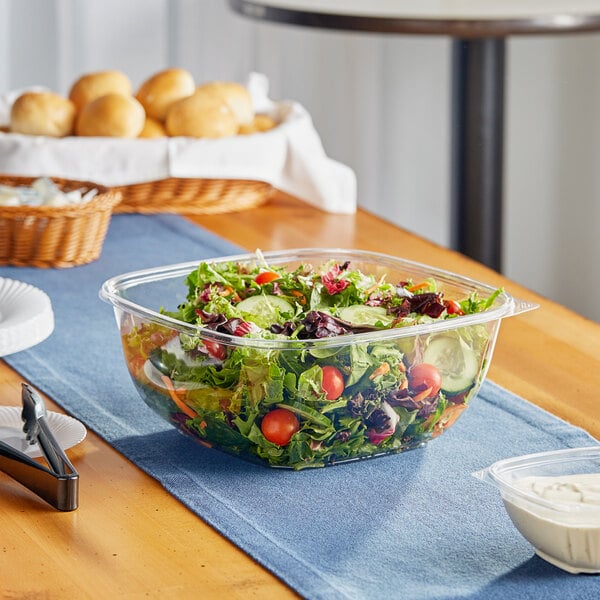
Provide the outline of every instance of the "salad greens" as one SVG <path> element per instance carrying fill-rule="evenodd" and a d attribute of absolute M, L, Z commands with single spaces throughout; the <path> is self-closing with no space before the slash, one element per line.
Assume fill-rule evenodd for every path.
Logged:
<path fill-rule="evenodd" d="M 490 333 L 485 324 L 472 324 L 441 332 L 384 338 L 372 332 L 440 321 L 487 310 L 501 290 L 481 299 L 474 293 L 465 298 L 445 298 L 434 279 L 390 281 L 333 260 L 320 265 L 300 264 L 294 268 L 267 264 L 259 253 L 256 263 L 203 262 L 185 279 L 188 292 L 184 302 L 166 315 L 199 326 L 199 335 L 184 334 L 158 323 L 144 322 L 123 334 L 123 343 L 131 374 L 147 402 L 176 425 L 211 446 L 267 465 L 300 469 L 411 449 L 440 434 L 457 418 L 479 386 L 490 347 Z M 255 340 L 273 341 L 272 345 L 251 343 Z"/>

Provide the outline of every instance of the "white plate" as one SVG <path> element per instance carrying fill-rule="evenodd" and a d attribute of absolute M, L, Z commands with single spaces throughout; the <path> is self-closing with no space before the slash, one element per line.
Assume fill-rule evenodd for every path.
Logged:
<path fill-rule="evenodd" d="M 46 339 L 52 332 L 54 328 L 54 316 L 50 300 L 46 293 L 31 285 L 20 281 L 0 277 L 0 357 L 27 349 Z"/>
<path fill-rule="evenodd" d="M 30 444 L 23 430 L 23 422 L 21 416 L 22 407 L 18 406 L 0 406 L 0 440 L 33 458 L 43 456 L 38 444 Z M 85 438 L 87 431 L 83 424 L 70 416 L 50 411 L 47 414 L 47 422 L 59 445 L 65 450 L 74 446 L 79 443 Z"/>

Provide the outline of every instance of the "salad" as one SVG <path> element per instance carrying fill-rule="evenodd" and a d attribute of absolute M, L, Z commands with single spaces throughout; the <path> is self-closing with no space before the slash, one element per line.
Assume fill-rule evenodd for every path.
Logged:
<path fill-rule="evenodd" d="M 463 298 L 447 298 L 436 279 L 387 281 L 387 276 L 360 271 L 349 261 L 328 260 L 320 264 L 268 264 L 259 251 L 254 262 L 202 262 L 186 277 L 180 306 L 160 309 L 164 317 L 195 326 L 183 329 L 152 321 L 139 321 L 121 335 L 131 375 L 146 402 L 175 425 L 210 446 L 269 466 L 295 468 L 316 467 L 415 448 L 442 433 L 462 412 L 481 383 L 493 345 L 493 335 L 489 324 L 480 321 L 437 331 L 433 324 L 488 310 L 502 290 L 481 298 L 475 291 Z M 399 335 L 400 330 L 422 325 L 411 335 Z"/>

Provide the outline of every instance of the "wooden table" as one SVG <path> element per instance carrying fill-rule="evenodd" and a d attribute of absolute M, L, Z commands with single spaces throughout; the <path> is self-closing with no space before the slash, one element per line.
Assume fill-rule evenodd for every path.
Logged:
<path fill-rule="evenodd" d="M 499 2 L 484 0 L 463 0 L 452 2 L 432 0 L 348 0 L 339 3 L 328 0 L 228 0 L 232 9 L 249 18 L 302 26 L 341 30 L 395 34 L 439 35 L 452 37 L 452 191 L 450 201 L 450 225 L 451 247 L 499 271 L 502 267 L 503 170 L 505 54 L 506 39 L 510 36 L 587 32 L 600 30 L 600 4 L 595 0 L 554 0 L 550 2 L 535 0 L 506 0 Z"/>
<path fill-rule="evenodd" d="M 286 586 L 198 518 L 149 477 L 90 431 L 85 441 L 68 452 L 80 473 L 80 506 L 75 512 L 59 513 L 0 472 L 0 598 L 128 598 L 279 599 L 296 597 Z M 511 294 L 540 303 L 541 309 L 503 321 L 489 378 L 600 438 L 600 326 L 530 292 L 476 262 L 417 237 L 363 211 L 347 216 L 327 214 L 279 193 L 267 206 L 236 214 L 196 217 L 195 222 L 251 251 L 257 248 L 265 250 L 304 247 L 346 247 L 386 252 L 458 272 L 497 285 L 503 285 Z M 20 377 L 0 360 L 0 404 L 20 404 Z M 61 411 L 53 402 L 47 401 L 50 409 Z"/>

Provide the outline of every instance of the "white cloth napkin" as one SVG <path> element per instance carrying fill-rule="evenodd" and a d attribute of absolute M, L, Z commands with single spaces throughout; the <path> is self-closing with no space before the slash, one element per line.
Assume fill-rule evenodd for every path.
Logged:
<path fill-rule="evenodd" d="M 268 97 L 268 80 L 263 74 L 252 73 L 247 83 L 257 112 L 265 112 L 276 118 L 281 124 L 268 132 L 217 139 L 199 139 L 179 137 L 150 139 L 134 139 L 81 137 L 51 138 L 0 132 L 0 173 L 35 177 L 44 176 L 86 180 L 107 186 L 129 185 L 168 178 L 235 179 L 261 180 L 327 211 L 337 213 L 353 213 L 356 209 L 356 178 L 353 170 L 327 156 L 309 113 L 302 105 L 293 101 L 275 102 Z M 11 104 L 22 90 L 4 95 L 0 100 L 0 123 L 8 124 Z"/>

